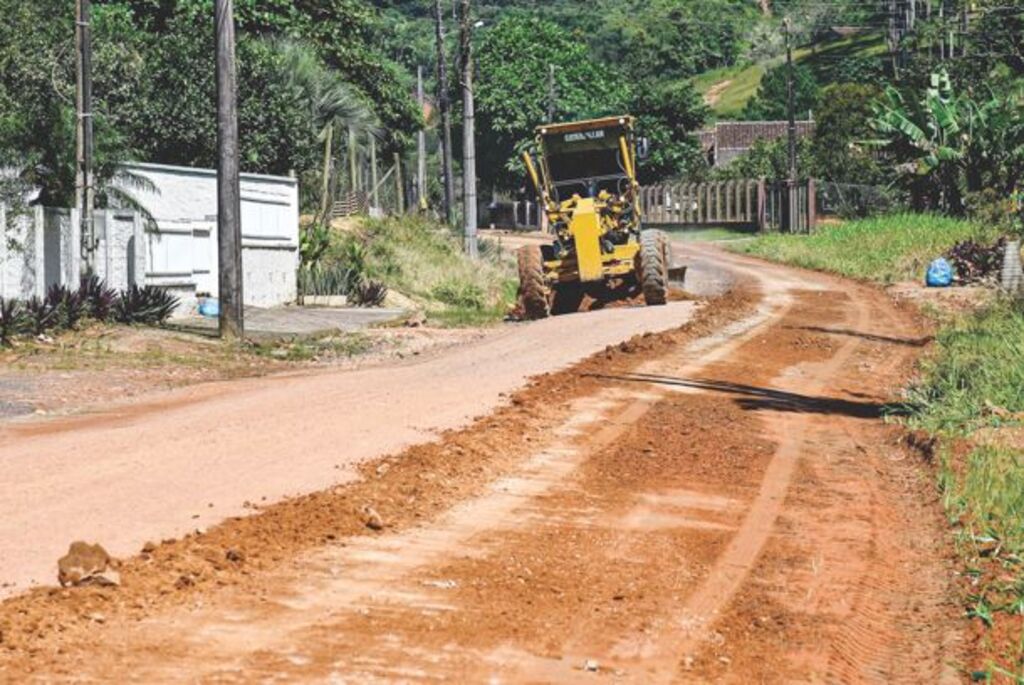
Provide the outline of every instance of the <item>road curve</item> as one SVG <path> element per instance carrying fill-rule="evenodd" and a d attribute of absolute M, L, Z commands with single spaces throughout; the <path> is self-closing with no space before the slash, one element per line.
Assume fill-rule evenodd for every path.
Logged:
<path fill-rule="evenodd" d="M 104 413 L 0 428 L 0 598 L 55 581 L 56 560 L 78 539 L 102 543 L 115 557 L 135 553 L 146 541 L 170 538 L 249 512 L 244 503 L 268 504 L 289 496 L 317 491 L 352 479 L 360 463 L 434 438 L 440 431 L 462 427 L 501 404 L 503 396 L 521 387 L 531 376 L 552 372 L 635 335 L 674 328 L 688 321 L 696 306 L 683 301 L 658 308 L 613 309 L 508 327 L 478 342 L 411 363 L 362 370 L 244 380 L 196 386 L 161 395 L 158 401 L 127 405 Z"/>

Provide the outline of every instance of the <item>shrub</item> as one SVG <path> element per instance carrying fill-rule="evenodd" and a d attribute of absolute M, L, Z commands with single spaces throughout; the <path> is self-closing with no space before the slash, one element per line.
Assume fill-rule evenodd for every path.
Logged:
<path fill-rule="evenodd" d="M 127 290 L 122 292 L 115 306 L 115 316 L 120 323 L 132 324 L 162 325 L 170 318 L 179 303 L 178 299 L 164 290 L 152 286 L 140 287 L 133 285 Z"/>
<path fill-rule="evenodd" d="M 64 329 L 74 329 L 86 313 L 84 301 L 80 291 L 73 291 L 63 285 L 55 284 L 48 289 L 46 299 L 47 305 L 56 312 L 57 320 L 54 327 Z"/>
<path fill-rule="evenodd" d="M 486 305 L 486 296 L 482 289 L 472 282 L 450 279 L 441 282 L 435 286 L 432 292 L 434 298 L 443 304 L 455 307 L 473 309 L 483 309 Z"/>
<path fill-rule="evenodd" d="M 57 308 L 53 306 L 48 299 L 42 299 L 37 296 L 34 296 L 25 303 L 25 309 L 28 320 L 30 332 L 34 335 L 41 335 L 60 324 L 60 314 Z"/>
<path fill-rule="evenodd" d="M 0 346 L 11 346 L 14 337 L 25 332 L 28 322 L 24 308 L 18 300 L 0 298 Z"/>
<path fill-rule="evenodd" d="M 104 281 L 94 274 L 90 274 L 82 277 L 78 291 L 84 303 L 86 315 L 98 321 L 105 322 L 112 318 L 115 304 L 118 298 L 118 293 L 113 289 L 108 287 Z"/>
<path fill-rule="evenodd" d="M 349 295 L 350 301 L 358 306 L 373 307 L 381 306 L 384 302 L 388 293 L 388 287 L 381 282 L 373 280 L 367 280 L 352 289 Z"/>
<path fill-rule="evenodd" d="M 991 245 L 982 244 L 972 240 L 963 241 L 956 244 L 947 254 L 956 271 L 959 280 L 964 283 L 976 283 L 995 276 L 1001 272 L 1006 246 L 1006 240 L 1002 237 L 996 242 Z"/>

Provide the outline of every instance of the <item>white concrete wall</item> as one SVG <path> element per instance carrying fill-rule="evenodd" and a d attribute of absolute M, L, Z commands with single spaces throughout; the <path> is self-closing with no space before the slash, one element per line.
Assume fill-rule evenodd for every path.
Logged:
<path fill-rule="evenodd" d="M 0 224 L 4 229 L 0 245 L 0 298 L 28 299 L 34 296 L 44 296 L 48 287 L 53 284 L 76 285 L 80 266 L 78 212 L 40 207 L 30 207 L 8 223 L 9 208 L 0 205 Z"/>
<path fill-rule="evenodd" d="M 145 232 L 146 282 L 167 288 L 183 299 L 182 313 L 194 307 L 196 294 L 207 293 L 216 297 L 218 293 L 216 171 L 146 164 L 131 164 L 125 169 L 150 181 L 157 190 L 153 192 L 127 188 L 155 219 L 156 225 Z M 297 180 L 289 178 L 243 174 L 241 181 L 244 295 L 246 305 L 273 306 L 294 302 L 297 298 L 296 272 L 299 264 L 299 205 Z"/>

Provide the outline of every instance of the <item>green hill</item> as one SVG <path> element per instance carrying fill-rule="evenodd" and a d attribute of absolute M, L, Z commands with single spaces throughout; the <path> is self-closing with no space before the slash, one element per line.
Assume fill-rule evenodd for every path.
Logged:
<path fill-rule="evenodd" d="M 747 103 L 756 93 L 762 78 L 768 68 L 783 63 L 783 56 L 767 61 L 712 70 L 695 77 L 692 83 L 718 118 L 727 119 L 739 117 Z M 833 80 L 833 74 L 837 66 L 852 58 L 865 58 L 880 61 L 886 52 L 885 38 L 879 33 L 869 33 L 824 42 L 798 48 L 794 52 L 794 61 L 809 67 L 819 82 L 824 85 Z"/>

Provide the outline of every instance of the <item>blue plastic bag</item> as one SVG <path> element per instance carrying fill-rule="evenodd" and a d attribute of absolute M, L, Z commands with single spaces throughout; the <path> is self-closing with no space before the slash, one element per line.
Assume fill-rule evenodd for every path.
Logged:
<path fill-rule="evenodd" d="M 212 298 L 205 298 L 200 304 L 198 310 L 201 316 L 209 318 L 218 318 L 220 314 L 219 307 L 219 300 Z"/>
<path fill-rule="evenodd" d="M 926 282 L 929 287 L 949 287 L 953 282 L 953 268 L 945 258 L 940 258 L 933 261 L 928 268 L 926 278 Z"/>

